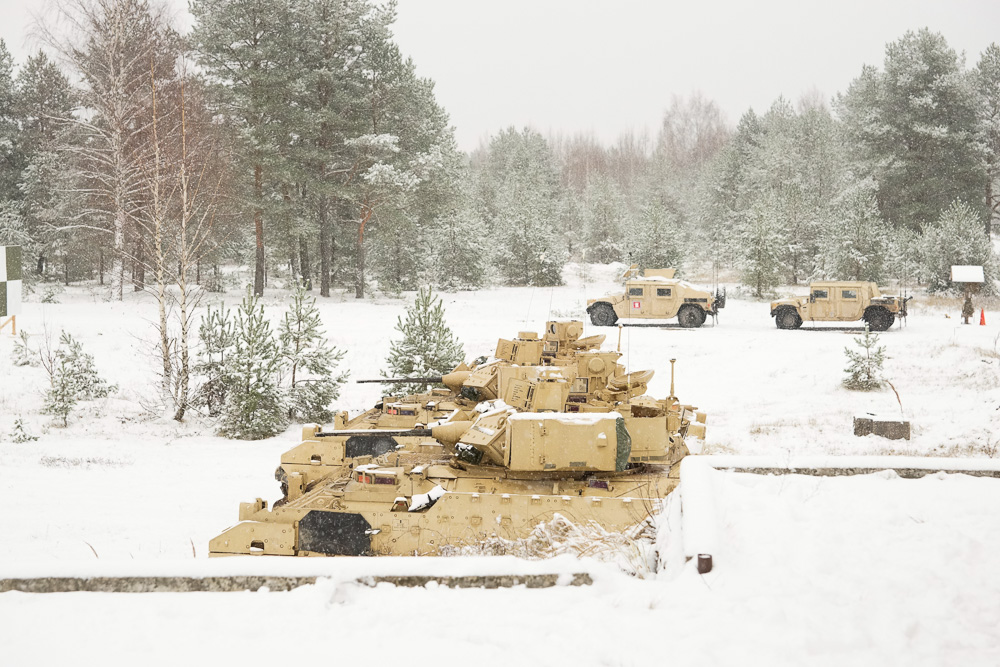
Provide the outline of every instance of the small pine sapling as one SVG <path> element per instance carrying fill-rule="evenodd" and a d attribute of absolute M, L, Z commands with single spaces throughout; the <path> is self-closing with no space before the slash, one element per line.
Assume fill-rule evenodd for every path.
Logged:
<path fill-rule="evenodd" d="M 79 400 L 80 394 L 80 388 L 72 367 L 67 362 L 66 357 L 57 353 L 54 365 L 50 373 L 50 388 L 46 393 L 42 412 L 53 416 L 61 420 L 63 428 L 68 425 L 68 417 Z"/>
<path fill-rule="evenodd" d="M 117 385 L 109 384 L 99 376 L 92 355 L 83 352 L 82 345 L 68 333 L 63 331 L 60 336 L 60 343 L 57 356 L 61 355 L 65 357 L 68 367 L 72 369 L 75 375 L 80 399 L 87 399 L 104 398 L 118 390 Z"/>
<path fill-rule="evenodd" d="M 24 425 L 22 418 L 19 417 L 15 420 L 13 430 L 10 435 L 12 442 L 17 443 L 25 443 L 39 440 L 38 436 L 32 435 L 28 433 Z"/>
<path fill-rule="evenodd" d="M 194 394 L 193 403 L 196 407 L 205 407 L 210 417 L 216 417 L 220 414 L 225 403 L 227 386 L 226 369 L 226 361 L 233 345 L 234 334 L 230 310 L 221 306 L 215 310 L 209 305 L 199 324 L 199 334 L 201 343 L 194 371 L 203 378 L 203 382 Z"/>
<path fill-rule="evenodd" d="M 256 440 L 271 437 L 281 432 L 287 425 L 287 409 L 280 390 L 278 376 L 281 365 L 280 350 L 257 297 L 249 287 L 236 315 L 232 350 L 225 363 L 226 400 L 221 414 L 220 433 L 226 437 L 237 439 Z"/>
<path fill-rule="evenodd" d="M 319 423 L 329 422 L 334 417 L 330 407 L 331 402 L 339 397 L 339 388 L 346 379 L 347 373 L 335 373 L 338 362 L 344 357 L 344 352 L 328 345 L 321 327 L 322 323 L 315 298 L 307 298 L 305 288 L 299 284 L 279 329 L 281 352 L 289 382 L 286 398 L 289 418 Z"/>
<path fill-rule="evenodd" d="M 27 332 L 22 329 L 14 341 L 14 346 L 12 352 L 12 363 L 16 366 L 36 366 L 40 364 L 36 353 L 32 350 L 30 346 Z"/>
<path fill-rule="evenodd" d="M 57 349 L 51 353 L 51 346 L 46 343 L 48 353 L 42 355 L 43 364 L 49 375 L 50 387 L 45 396 L 43 412 L 61 419 L 63 427 L 68 426 L 68 417 L 78 401 L 105 397 L 117 390 L 117 386 L 109 384 L 98 375 L 92 355 L 83 352 L 82 345 L 69 334 L 63 330 Z"/>
<path fill-rule="evenodd" d="M 879 335 L 871 333 L 866 325 L 864 337 L 854 338 L 859 351 L 845 347 L 845 353 L 848 359 L 848 367 L 843 370 L 848 376 L 842 381 L 845 387 L 852 390 L 869 391 L 881 388 L 885 382 L 882 376 L 882 365 L 885 359 L 885 346 L 878 345 Z"/>
<path fill-rule="evenodd" d="M 445 313 L 441 299 L 432 294 L 432 288 L 420 289 L 412 305 L 407 309 L 405 321 L 398 317 L 396 328 L 402 335 L 402 339 L 391 344 L 387 363 L 392 377 L 415 377 L 438 376 L 448 373 L 464 360 L 464 349 L 445 322 Z M 392 392 L 417 393 L 427 386 L 423 383 L 412 383 L 393 386 Z M 390 377 L 383 372 L 383 377 Z"/>

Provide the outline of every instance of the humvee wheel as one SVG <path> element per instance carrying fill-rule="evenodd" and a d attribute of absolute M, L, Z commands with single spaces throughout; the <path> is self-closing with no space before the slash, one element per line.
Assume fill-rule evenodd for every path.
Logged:
<path fill-rule="evenodd" d="M 704 311 L 694 306 L 684 305 L 678 313 L 678 321 L 681 327 L 688 328 L 693 328 L 700 327 L 704 322 L 706 317 Z"/>
<path fill-rule="evenodd" d="M 881 307 L 876 307 L 868 310 L 865 314 L 864 318 L 871 331 L 885 331 L 891 327 L 894 322 L 895 318 L 894 314 Z"/>
<path fill-rule="evenodd" d="M 778 311 L 775 318 L 776 326 L 781 329 L 798 329 L 802 324 L 801 318 L 793 308 L 787 307 Z"/>
<path fill-rule="evenodd" d="M 594 305 L 590 312 L 591 322 L 597 326 L 613 326 L 619 318 L 610 304 L 602 302 Z"/>

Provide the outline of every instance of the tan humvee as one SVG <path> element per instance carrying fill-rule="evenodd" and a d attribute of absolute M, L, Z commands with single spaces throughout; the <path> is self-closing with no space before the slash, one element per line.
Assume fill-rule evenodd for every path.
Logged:
<path fill-rule="evenodd" d="M 685 281 L 675 278 L 675 269 L 646 269 L 640 276 L 637 265 L 633 265 L 624 273 L 625 293 L 614 293 L 601 298 L 588 300 L 587 311 L 593 324 L 599 326 L 612 326 L 620 319 L 632 318 L 653 319 L 670 319 L 676 317 L 680 326 L 689 328 L 700 327 L 709 315 L 714 315 L 725 306 L 725 292 L 719 292 L 714 296 L 708 291 L 700 289 Z"/>
<path fill-rule="evenodd" d="M 913 297 L 883 296 L 876 283 L 860 281 L 823 281 L 811 283 L 809 296 L 781 300 L 771 303 L 771 315 L 779 329 L 798 329 L 804 321 L 841 322 L 864 320 L 872 331 L 885 331 L 894 323 L 896 316 L 905 317 L 907 313 L 906 302 Z"/>

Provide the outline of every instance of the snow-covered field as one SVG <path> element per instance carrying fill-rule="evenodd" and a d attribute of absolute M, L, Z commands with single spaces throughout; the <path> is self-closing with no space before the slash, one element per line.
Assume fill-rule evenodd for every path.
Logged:
<path fill-rule="evenodd" d="M 1000 480 L 951 475 L 904 481 L 886 473 L 853 478 L 765 477 L 713 471 L 721 545 L 714 572 L 704 576 L 669 555 L 679 539 L 678 522 L 665 514 L 660 539 L 669 567 L 642 580 L 585 560 L 570 569 L 592 571 L 594 586 L 537 590 L 478 590 L 367 588 L 336 579 L 289 593 L 0 595 L 0 664 L 57 664 L 86 657 L 110 664 L 227 661 L 379 659 L 426 665 L 458 661 L 476 664 L 765 664 L 997 664 L 1000 649 Z M 146 410 L 154 393 L 153 300 L 132 294 L 124 304 L 106 303 L 92 287 L 71 287 L 53 304 L 28 303 L 17 323 L 39 343 L 44 329 L 72 332 L 120 393 L 79 407 L 64 430 L 39 413 L 46 377 L 42 369 L 12 366 L 10 333 L 0 337 L 0 577 L 31 565 L 74 571 L 95 563 L 206 564 L 207 540 L 236 521 L 237 502 L 278 494 L 272 475 L 280 454 L 297 442 L 297 428 L 263 442 L 227 442 L 195 418 L 183 426 L 151 417 Z M 631 370 L 654 368 L 651 395 L 670 393 L 669 359 L 677 360 L 676 393 L 709 413 L 706 453 L 764 454 L 779 461 L 806 454 L 998 457 L 1000 414 L 1000 313 L 986 312 L 988 326 L 960 325 L 960 303 L 932 308 L 916 296 L 905 328 L 895 327 L 880 337 L 889 356 L 885 371 L 897 392 L 852 393 L 839 386 L 854 334 L 831 330 L 778 331 L 765 304 L 731 299 L 714 328 L 625 328 L 620 345 Z M 547 319 L 584 318 L 585 300 L 615 289 L 620 266 L 569 266 L 565 286 L 551 289 L 503 288 L 443 295 L 450 324 L 471 358 L 492 353 L 497 338 L 541 329 Z M 377 377 L 407 299 L 337 297 L 319 301 L 330 340 L 343 350 L 353 379 Z M 853 437 L 852 417 L 867 411 L 911 419 L 914 437 L 909 442 Z M 379 385 L 346 386 L 340 406 L 356 412 L 377 400 Z M 400 567 L 440 572 L 477 566 L 471 559 L 404 561 Z M 8 437 L 18 416 L 39 440 L 17 445 Z M 285 309 L 285 293 L 272 289 L 264 300 L 275 321 Z M 585 335 L 608 333 L 607 348 L 617 344 L 618 330 L 588 326 Z M 234 289 L 225 301 L 234 307 L 240 296 Z"/>

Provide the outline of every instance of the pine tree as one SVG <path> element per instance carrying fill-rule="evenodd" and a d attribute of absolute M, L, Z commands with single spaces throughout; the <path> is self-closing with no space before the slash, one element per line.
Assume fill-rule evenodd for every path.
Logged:
<path fill-rule="evenodd" d="M 852 350 L 846 346 L 844 350 L 849 362 L 844 371 L 848 376 L 842 381 L 845 387 L 852 390 L 871 391 L 882 387 L 884 383 L 882 376 L 882 367 L 885 357 L 885 347 L 878 345 L 879 336 L 870 332 L 866 325 L 864 336 L 854 339 L 859 351 Z"/>
<path fill-rule="evenodd" d="M 37 366 L 39 363 L 36 352 L 30 348 L 27 332 L 23 329 L 18 333 L 18 338 L 14 340 L 14 345 L 11 356 L 12 362 L 15 366 Z"/>
<path fill-rule="evenodd" d="M 230 384 L 227 377 L 227 360 L 234 342 L 234 333 L 230 310 L 222 306 L 214 310 L 209 304 L 199 324 L 199 334 L 201 346 L 198 352 L 198 360 L 193 371 L 204 378 L 192 401 L 195 406 L 207 408 L 209 416 L 216 417 L 221 413 L 226 401 L 227 391 Z"/>
<path fill-rule="evenodd" d="M 431 248 L 432 255 L 433 279 L 438 286 L 446 290 L 478 289 L 486 282 L 486 273 L 488 266 L 488 258 L 484 244 L 486 233 L 482 221 L 474 212 L 469 203 L 464 202 L 459 209 L 443 215 L 434 222 L 431 234 L 435 241 Z"/>
<path fill-rule="evenodd" d="M 329 346 L 325 339 L 316 299 L 307 297 L 305 288 L 300 284 L 292 297 L 292 302 L 280 326 L 281 353 L 289 383 L 287 392 L 288 416 L 293 419 L 301 419 L 308 422 L 324 423 L 332 420 L 333 414 L 329 407 L 332 401 L 338 398 L 340 385 L 346 380 L 347 373 L 336 374 L 337 363 L 344 357 L 344 351 Z"/>
<path fill-rule="evenodd" d="M 81 397 L 77 378 L 64 356 L 56 355 L 55 364 L 50 372 L 50 386 L 45 396 L 42 412 L 61 419 L 63 428 L 68 425 L 68 417 Z"/>
<path fill-rule="evenodd" d="M 636 263 L 642 268 L 671 268 L 682 269 L 686 256 L 686 236 L 675 211 L 657 201 L 653 201 L 642 207 L 633 226 L 627 237 L 630 263 Z"/>
<path fill-rule="evenodd" d="M 491 140 L 486 160 L 476 177 L 476 203 L 478 212 L 486 224 L 494 249 L 493 262 L 505 284 L 546 286 L 562 284 L 561 270 L 566 260 L 566 251 L 557 227 L 561 191 L 551 150 L 543 137 L 529 128 L 521 132 L 509 127 Z"/>
<path fill-rule="evenodd" d="M 422 377 L 443 375 L 454 369 L 465 358 L 462 346 L 445 322 L 444 306 L 440 298 L 435 296 L 431 288 L 419 290 L 413 303 L 407 310 L 405 320 L 398 318 L 396 328 L 402 335 L 402 339 L 392 343 L 387 361 L 390 373 L 382 377 Z M 422 383 L 392 385 L 391 392 L 418 393 L 427 386 Z"/>
<path fill-rule="evenodd" d="M 860 280 L 880 282 L 886 273 L 886 258 L 890 253 L 890 229 L 879 214 L 875 197 L 876 184 L 868 178 L 860 182 L 849 185 L 835 200 L 822 240 L 821 261 L 823 271 L 830 279 L 843 280 Z"/>
<path fill-rule="evenodd" d="M 35 258 L 36 270 L 24 272 L 25 279 L 37 280 L 58 252 L 65 257 L 85 258 L 93 246 L 94 230 L 83 234 L 79 229 L 72 235 L 64 228 L 72 226 L 79 207 L 77 184 L 73 183 L 73 169 L 67 169 L 67 155 L 59 152 L 60 146 L 65 149 L 71 133 L 66 130 L 74 105 L 74 97 L 69 80 L 43 52 L 39 51 L 37 55 L 29 57 L 19 72 L 15 84 L 17 96 L 17 114 L 22 125 L 22 143 L 24 155 L 24 166 L 19 176 L 20 206 L 29 240 L 22 244 L 27 255 Z M 68 263 L 64 260 L 64 279 Z"/>
<path fill-rule="evenodd" d="M 983 201 L 984 178 L 977 133 L 975 94 L 972 79 L 964 69 L 964 58 L 948 45 L 944 37 L 925 28 L 915 32 L 908 32 L 900 39 L 887 45 L 883 72 L 866 66 L 845 94 L 838 96 L 838 111 L 846 129 L 857 174 L 862 177 L 871 176 L 878 185 L 877 201 L 881 212 L 894 228 L 906 226 L 919 231 L 932 222 L 957 199 L 973 206 Z"/>
<path fill-rule="evenodd" d="M 1000 45 L 993 43 L 983 53 L 973 73 L 973 81 L 977 96 L 978 132 L 979 140 L 985 152 L 986 205 L 989 211 L 986 226 L 986 234 L 990 233 L 996 220 L 1000 217 Z"/>
<path fill-rule="evenodd" d="M 280 351 L 258 298 L 249 287 L 236 315 L 232 352 L 226 361 L 227 397 L 221 414 L 220 433 L 229 438 L 255 440 L 271 437 L 282 431 L 287 425 L 287 408 L 279 386 L 279 374 L 281 363 Z"/>
<path fill-rule="evenodd" d="M 752 288 L 754 296 L 760 298 L 772 292 L 779 283 L 782 270 L 781 255 L 783 248 L 784 237 L 772 202 L 763 200 L 756 203 L 747 213 L 739 229 L 738 239 L 743 282 Z"/>
<path fill-rule="evenodd" d="M 39 440 L 38 436 L 33 435 L 28 432 L 21 417 L 15 418 L 13 429 L 10 435 L 12 442 L 20 444 Z"/>
<path fill-rule="evenodd" d="M 81 343 L 75 339 L 67 332 L 63 331 L 60 336 L 60 344 L 57 355 L 66 361 L 67 367 L 72 369 L 79 398 L 87 400 L 106 397 L 118 390 L 117 385 L 109 384 L 98 374 L 93 356 L 83 351 Z"/>
<path fill-rule="evenodd" d="M 98 375 L 92 356 L 84 352 L 81 344 L 64 330 L 60 336 L 59 345 L 51 355 L 43 357 L 43 364 L 49 375 L 50 386 L 45 396 L 43 412 L 60 418 L 63 426 L 67 426 L 68 418 L 78 401 L 105 397 L 118 390 L 116 385 L 110 385 Z"/>
<path fill-rule="evenodd" d="M 625 200 L 622 194 L 611 180 L 602 176 L 594 176 L 588 182 L 584 194 L 583 226 L 586 261 L 598 263 L 607 263 L 624 260 L 626 256 L 625 243 L 623 236 L 627 216 Z"/>
<path fill-rule="evenodd" d="M 983 216 L 964 203 L 956 201 L 935 221 L 926 228 L 921 244 L 922 264 L 931 291 L 951 288 L 950 267 L 954 265 L 983 265 L 986 280 L 985 289 L 990 290 L 997 273 L 997 263 L 990 238 L 983 234 Z"/>
<path fill-rule="evenodd" d="M 218 114 L 226 118 L 237 137 L 242 178 L 248 193 L 248 216 L 254 219 L 255 248 L 254 293 L 262 296 L 264 288 L 265 243 L 264 226 L 276 213 L 270 199 L 285 200 L 281 185 L 295 183 L 288 157 L 288 150 L 299 138 L 288 122 L 299 104 L 291 104 L 300 79 L 295 68 L 299 36 L 308 23 L 301 23 L 294 17 L 292 0 L 192 0 L 190 10 L 196 22 L 191 37 L 200 64 L 215 94 Z"/>
<path fill-rule="evenodd" d="M 22 166 L 22 158 L 19 125 L 16 113 L 16 93 L 13 74 L 14 61 L 4 41 L 0 38 L 0 202 L 20 200 L 17 183 Z"/>

